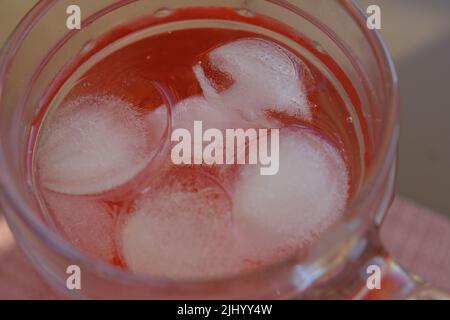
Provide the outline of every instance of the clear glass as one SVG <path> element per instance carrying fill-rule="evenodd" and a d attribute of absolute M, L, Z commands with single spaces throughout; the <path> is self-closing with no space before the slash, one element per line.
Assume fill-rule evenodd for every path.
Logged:
<path fill-rule="evenodd" d="M 63 17 L 67 7 L 72 4 L 69 0 L 45 0 L 39 2 L 21 22 L 3 49 L 0 58 L 0 183 L 1 203 L 10 226 L 18 242 L 44 278 L 63 295 L 73 298 L 144 298 L 149 299 L 190 298 L 255 298 L 372 298 L 435 297 L 436 293 L 421 285 L 393 262 L 379 243 L 379 227 L 394 195 L 397 144 L 398 140 L 398 94 L 396 74 L 391 60 L 378 34 L 367 29 L 363 12 L 352 1 L 306 0 L 195 0 L 187 2 L 183 0 L 154 0 L 150 1 L 116 0 L 85 1 L 82 6 L 83 28 L 79 31 L 67 31 Z M 358 190 L 358 195 L 349 207 L 344 220 L 317 242 L 307 256 L 294 256 L 283 262 L 258 271 L 234 277 L 204 281 L 175 281 L 134 274 L 94 260 L 78 251 L 43 223 L 38 204 L 35 202 L 26 163 L 31 122 L 41 106 L 41 98 L 52 89 L 59 72 L 69 65 L 76 55 L 91 50 L 99 37 L 126 21 L 131 21 L 146 15 L 165 16 L 177 8 L 190 6 L 213 6 L 234 8 L 243 16 L 255 13 L 266 15 L 287 25 L 300 32 L 317 45 L 308 53 L 311 57 L 320 53 L 331 56 L 345 73 L 355 89 L 368 125 L 367 143 L 371 146 L 374 156 L 365 168 Z M 366 267 L 371 264 L 377 264 L 383 269 L 382 290 L 368 291 L 366 287 Z M 66 267 L 74 264 L 80 266 L 82 273 L 82 290 L 69 291 L 66 287 Z M 325 61 L 316 61 L 322 71 L 329 72 Z M 190 21 L 191 25 L 212 23 L 206 20 Z M 215 21 L 216 25 L 227 25 L 226 21 Z"/>

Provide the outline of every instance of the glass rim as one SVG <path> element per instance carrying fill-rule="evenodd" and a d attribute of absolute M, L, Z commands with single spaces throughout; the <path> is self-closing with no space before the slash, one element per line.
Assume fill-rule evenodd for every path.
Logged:
<path fill-rule="evenodd" d="M 58 254 L 72 260 L 78 261 L 91 270 L 99 270 L 103 275 L 131 283 L 152 286 L 169 285 L 184 289 L 200 289 L 206 286 L 219 286 L 229 287 L 246 280 L 251 280 L 256 274 L 258 278 L 273 277 L 296 266 L 296 259 L 291 256 L 286 259 L 250 272 L 246 272 L 235 275 L 196 280 L 177 280 L 123 270 L 89 256 L 77 249 L 55 231 L 48 227 L 36 217 L 31 206 L 22 199 L 20 192 L 14 183 L 14 179 L 10 173 L 5 159 L 2 140 L 0 138 L 0 167 L 2 171 L 0 175 L 0 191 L 5 197 L 8 203 L 24 224 L 47 245 Z M 382 72 L 385 87 L 383 89 L 387 90 L 389 109 L 386 121 L 386 127 L 381 136 L 382 143 L 380 147 L 381 151 L 374 158 L 374 165 L 357 196 L 347 207 L 347 211 L 360 207 L 370 192 L 372 186 L 376 184 L 390 168 L 392 161 L 395 157 L 399 133 L 398 116 L 398 80 L 393 61 L 385 44 L 377 30 L 368 30 L 366 24 L 366 15 L 360 6 L 353 0 L 337 0 L 362 31 L 377 58 L 377 69 Z M 10 62 L 14 59 L 14 55 L 34 26 L 58 0 L 47 0 L 38 2 L 22 19 L 8 38 L 0 52 L 0 103 L 2 99 L 2 84 Z M 300 9 L 294 8 L 284 0 L 264 0 L 279 5 L 301 16 L 307 17 L 309 21 L 321 29 L 325 28 L 329 34 L 335 34 L 333 30 L 322 24 L 318 26 L 310 16 Z M 113 10 L 136 0 L 119 0 L 106 8 Z"/>

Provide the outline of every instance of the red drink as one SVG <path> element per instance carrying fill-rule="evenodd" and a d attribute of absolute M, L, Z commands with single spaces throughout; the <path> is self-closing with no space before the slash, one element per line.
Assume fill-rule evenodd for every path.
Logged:
<path fill-rule="evenodd" d="M 313 48 L 311 43 L 287 28 L 262 16 L 244 17 L 229 9 L 195 9 L 176 12 L 168 18 L 138 21 L 108 34 L 63 72 L 54 92 L 47 98 L 48 106 L 35 120 L 37 134 L 33 161 L 36 184 L 48 222 L 60 231 L 71 243 L 90 255 L 131 271 L 175 278 L 200 278 L 234 274 L 271 264 L 306 247 L 343 216 L 347 204 L 359 182 L 363 158 L 369 154 L 369 150 L 362 151 L 358 132 L 364 132 L 357 118 L 349 112 L 336 86 L 312 63 L 301 54 L 278 39 L 242 29 L 205 28 L 185 29 L 159 33 L 113 48 L 107 47 L 129 33 L 166 22 L 191 18 L 212 17 L 240 21 L 267 28 L 293 39 L 299 46 L 308 47 L 331 68 L 353 102 L 352 90 L 342 73 L 329 57 Z M 235 128 L 280 129 L 279 171 L 270 177 L 259 174 L 260 165 L 220 164 L 175 165 L 170 155 L 174 145 L 170 138 L 174 129 L 181 128 L 192 132 L 194 121 L 203 121 L 204 128 L 215 128 L 221 131 Z"/>

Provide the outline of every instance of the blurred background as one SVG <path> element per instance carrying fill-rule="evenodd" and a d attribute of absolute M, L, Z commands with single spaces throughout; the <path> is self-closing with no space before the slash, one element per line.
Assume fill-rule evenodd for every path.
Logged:
<path fill-rule="evenodd" d="M 401 123 L 400 156 L 397 187 L 399 193 L 435 210 L 450 216 L 450 0 L 358 0 L 365 9 L 371 4 L 379 5 L 382 12 L 382 34 L 394 58 L 400 81 L 401 105 Z"/>
<path fill-rule="evenodd" d="M 373 4 L 380 5 L 382 14 L 382 34 L 394 58 L 399 75 L 401 88 L 401 127 L 400 158 L 397 189 L 400 194 L 443 214 L 450 216 L 450 0 L 357 0 L 364 9 Z M 37 1 L 33 0 L 0 0 L 0 47 L 20 19 Z"/>

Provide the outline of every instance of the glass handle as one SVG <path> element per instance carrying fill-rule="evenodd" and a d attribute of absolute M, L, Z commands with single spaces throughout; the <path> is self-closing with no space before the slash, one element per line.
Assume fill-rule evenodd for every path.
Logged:
<path fill-rule="evenodd" d="M 419 277 L 408 272 L 395 261 L 380 242 L 378 230 L 374 229 L 364 236 L 355 234 L 354 241 L 350 241 L 346 247 L 338 245 L 335 250 L 331 250 L 325 255 L 321 255 L 319 260 L 314 264 L 306 268 L 297 268 L 297 287 L 301 293 L 294 298 L 301 299 L 345 299 L 368 300 L 376 299 L 387 300 L 394 300 L 415 299 L 419 300 L 432 299 L 450 299 L 450 294 L 437 289 L 426 283 Z M 332 239 L 324 244 L 331 245 Z M 347 229 L 342 232 L 352 231 Z"/>

